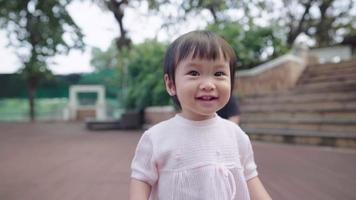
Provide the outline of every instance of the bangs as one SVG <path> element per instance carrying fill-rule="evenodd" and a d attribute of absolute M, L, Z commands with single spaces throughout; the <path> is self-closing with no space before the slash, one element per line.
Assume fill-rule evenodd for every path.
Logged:
<path fill-rule="evenodd" d="M 205 32 L 198 34 L 192 34 L 180 41 L 178 41 L 176 48 L 177 55 L 175 61 L 175 66 L 177 66 L 181 61 L 185 59 L 192 54 L 192 59 L 198 58 L 201 59 L 215 60 L 220 58 L 222 56 L 226 60 L 230 61 L 235 60 L 235 55 L 233 51 L 229 45 L 222 39 L 214 35 L 209 32 Z"/>

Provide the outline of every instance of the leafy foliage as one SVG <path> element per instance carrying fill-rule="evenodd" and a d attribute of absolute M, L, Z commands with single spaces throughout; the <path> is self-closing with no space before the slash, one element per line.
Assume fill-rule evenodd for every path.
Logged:
<path fill-rule="evenodd" d="M 118 24 L 120 33 L 118 37 L 115 40 L 115 44 L 117 49 L 119 50 L 123 48 L 130 47 L 132 42 L 130 38 L 127 35 L 127 31 L 125 25 L 124 27 L 125 8 L 128 7 L 130 2 L 136 2 L 136 1 L 120 0 L 90 0 L 95 3 L 100 7 L 105 10 L 110 11 L 113 15 L 115 19 Z"/>
<path fill-rule="evenodd" d="M 70 1 L 48 0 L 13 1 L 0 0 L 0 26 L 7 31 L 9 39 L 10 45 L 23 50 L 17 52 L 18 55 L 25 64 L 33 64 L 25 67 L 25 71 L 41 72 L 45 71 L 46 67 L 47 59 L 59 53 L 66 53 L 72 48 L 83 48 L 82 34 L 79 28 L 74 22 L 68 13 L 66 7 Z M 37 62 L 39 66 L 35 66 Z"/>
<path fill-rule="evenodd" d="M 263 1 L 259 0 L 241 0 L 235 1 L 229 0 L 225 1 L 207 0 L 189 0 L 185 1 L 167 0 L 148 0 L 149 8 L 157 12 L 164 15 L 165 22 L 164 27 L 173 27 L 185 20 L 189 20 L 195 15 L 208 12 L 213 18 L 206 17 L 206 23 L 217 23 L 225 21 L 233 21 L 247 28 L 252 28 L 257 25 L 272 26 L 279 25 L 279 31 L 286 36 L 286 42 L 290 48 L 299 34 L 304 33 L 315 41 L 315 46 L 326 46 L 341 42 L 345 36 L 355 34 L 356 20 L 356 1 L 352 0 L 285 0 L 279 1 L 267 0 Z M 173 6 L 177 11 L 175 15 L 167 14 L 166 9 Z"/>
<path fill-rule="evenodd" d="M 119 52 L 114 44 L 112 44 L 107 50 L 103 51 L 99 48 L 94 47 L 91 51 L 91 56 L 92 54 L 93 59 L 91 59 L 91 65 L 94 66 L 96 71 L 100 71 L 108 69 L 114 69 L 118 64 L 117 56 L 118 57 L 119 56 Z"/>
<path fill-rule="evenodd" d="M 100 82 L 102 83 L 113 92 L 116 90 L 120 101 L 124 104 L 125 108 L 132 109 L 136 108 L 137 109 L 155 105 L 167 105 L 169 102 L 169 97 L 166 93 L 163 78 L 163 68 L 162 63 L 166 45 L 155 40 L 148 40 L 140 44 L 135 44 L 128 48 L 121 48 L 120 51 L 117 51 L 114 43 L 105 51 L 98 50 L 92 51 L 92 58 L 91 62 L 95 63 L 96 71 L 91 77 L 95 81 L 101 80 Z M 116 55 L 115 58 L 111 56 Z"/>
<path fill-rule="evenodd" d="M 278 37 L 275 33 L 277 30 L 271 27 L 251 26 L 248 30 L 244 30 L 244 28 L 239 23 L 226 21 L 228 22 L 222 22 L 210 24 L 207 29 L 212 31 L 224 38 L 233 48 L 238 58 L 238 62 L 237 65 L 238 69 L 246 69 L 251 68 L 265 61 L 273 58 L 283 54 L 287 51 L 286 45 L 283 41 L 283 39 Z"/>
<path fill-rule="evenodd" d="M 34 108 L 34 99 L 36 95 L 36 89 L 41 80 L 49 76 L 51 73 L 47 66 L 49 58 L 59 53 L 66 53 L 72 48 L 81 48 L 85 45 L 82 40 L 83 36 L 80 29 L 74 22 L 68 13 L 65 7 L 71 2 L 68 0 L 40 0 L 14 1 L 0 0 L 0 27 L 5 29 L 8 35 L 10 41 L 10 45 L 18 49 L 17 54 L 22 62 L 23 66 L 20 71 L 26 82 L 30 107 L 30 116 L 33 121 L 35 117 Z"/>
<path fill-rule="evenodd" d="M 132 48 L 121 55 L 120 58 L 123 59 L 127 58 L 129 61 L 126 66 L 122 66 L 128 70 L 124 74 L 126 77 L 127 87 L 122 89 L 124 93 L 124 103 L 127 108 L 143 108 L 148 106 L 159 105 L 167 105 L 170 99 L 166 92 L 163 80 L 163 66 L 162 68 L 164 54 L 165 50 L 165 45 L 153 40 L 149 40 L 141 44 L 135 45 Z"/>
<path fill-rule="evenodd" d="M 356 9 L 356 1 L 352 0 L 305 0 L 301 1 L 297 0 L 283 0 L 282 12 L 278 12 L 279 16 L 278 20 L 280 25 L 285 27 L 285 32 L 287 35 L 287 43 L 291 45 L 300 33 L 304 33 L 315 40 L 315 46 L 320 47 L 332 45 L 341 42 L 344 37 L 349 34 L 355 34 L 356 22 L 355 23 L 356 16 L 356 12 L 353 11 Z M 274 12 L 278 11 L 279 7 L 274 7 L 270 12 Z"/>

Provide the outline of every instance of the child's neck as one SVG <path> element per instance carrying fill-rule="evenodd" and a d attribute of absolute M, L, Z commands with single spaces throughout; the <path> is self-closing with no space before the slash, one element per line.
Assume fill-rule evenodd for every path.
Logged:
<path fill-rule="evenodd" d="M 179 115 L 184 118 L 192 121 L 202 121 L 214 118 L 216 115 L 216 113 L 214 113 L 210 115 L 187 115 L 187 114 L 183 112 L 182 111 Z"/>

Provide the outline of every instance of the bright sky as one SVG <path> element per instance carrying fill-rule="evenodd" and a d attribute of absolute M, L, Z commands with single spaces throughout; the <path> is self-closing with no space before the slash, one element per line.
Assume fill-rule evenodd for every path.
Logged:
<path fill-rule="evenodd" d="M 55 74 L 63 74 L 85 72 L 90 72 L 94 69 L 90 65 L 90 50 L 93 46 L 98 47 L 104 50 L 109 46 L 113 38 L 117 37 L 119 33 L 118 29 L 118 25 L 110 11 L 102 11 L 97 5 L 86 2 L 82 2 L 74 1 L 68 8 L 71 15 L 74 20 L 82 30 L 85 36 L 84 41 L 87 45 L 87 47 L 84 53 L 77 50 L 72 50 L 68 55 L 56 56 L 54 59 L 55 64 L 50 64 L 49 67 Z M 163 21 L 159 17 L 146 15 L 147 11 L 146 5 L 142 7 L 138 9 L 127 8 L 125 12 L 124 24 L 129 32 L 129 37 L 136 43 L 141 42 L 148 38 L 152 38 L 156 37 L 161 41 L 167 40 L 173 36 L 171 35 L 167 35 L 167 33 L 159 29 Z M 17 71 L 22 66 L 15 53 L 16 49 L 6 47 L 8 40 L 7 40 L 5 31 L 1 30 L 0 33 L 0 73 L 12 73 Z M 202 26 L 205 24 L 200 20 L 193 20 L 196 21 L 201 21 L 201 23 L 188 23 L 183 30 L 174 33 L 175 35 L 190 31 Z"/>

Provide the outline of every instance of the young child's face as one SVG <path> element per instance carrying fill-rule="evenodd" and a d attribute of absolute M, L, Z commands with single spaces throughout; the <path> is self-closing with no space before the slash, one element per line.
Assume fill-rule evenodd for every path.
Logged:
<path fill-rule="evenodd" d="M 192 54 L 179 63 L 175 70 L 175 84 L 169 81 L 167 75 L 165 76 L 167 90 L 170 95 L 177 95 L 179 101 L 182 109 L 182 116 L 188 119 L 195 120 L 201 120 L 208 119 L 214 116 L 216 111 L 222 108 L 227 103 L 230 96 L 231 84 L 229 62 L 222 57 L 215 60 L 200 59 L 198 58 L 192 59 Z"/>

